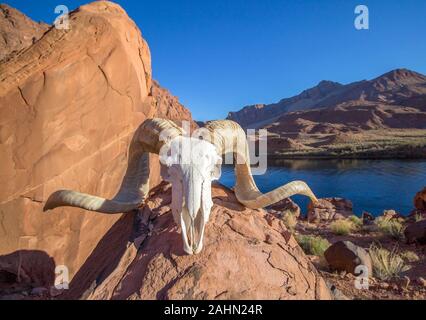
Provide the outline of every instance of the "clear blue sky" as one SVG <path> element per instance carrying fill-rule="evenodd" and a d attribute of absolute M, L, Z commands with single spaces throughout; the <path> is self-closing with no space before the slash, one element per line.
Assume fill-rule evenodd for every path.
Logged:
<path fill-rule="evenodd" d="M 154 77 L 164 86 L 171 90 L 192 112 L 196 120 L 225 118 L 228 112 L 249 104 L 276 102 L 282 98 L 294 95 L 324 79 L 344 83 L 371 78 L 396 68 L 404 67 L 426 74 L 426 1 L 422 0 L 261 0 L 133 0 L 118 0 L 141 30 L 151 49 Z M 89 1 L 71 0 L 4 0 L 9 4 L 19 9 L 34 19 L 51 23 L 55 18 L 54 7 L 62 3 L 72 9 Z M 370 29 L 359 31 L 354 28 L 355 8 L 359 4 L 368 5 L 370 12 Z"/>

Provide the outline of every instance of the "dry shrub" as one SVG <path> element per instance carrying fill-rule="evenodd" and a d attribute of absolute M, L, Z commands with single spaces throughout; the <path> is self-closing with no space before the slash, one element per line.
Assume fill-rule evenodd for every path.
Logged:
<path fill-rule="evenodd" d="M 408 268 L 400 254 L 395 247 L 391 252 L 378 244 L 372 244 L 369 249 L 369 253 L 372 261 L 373 267 L 373 272 L 376 277 L 381 280 L 388 280 L 399 276 L 401 272 L 406 271 Z"/>
<path fill-rule="evenodd" d="M 331 223 L 330 225 L 330 229 L 334 234 L 339 235 L 347 235 L 356 230 L 356 228 L 355 224 L 351 221 L 347 219 L 340 219 L 342 220 L 337 220 Z"/>
<path fill-rule="evenodd" d="M 395 219 L 389 219 L 384 217 L 380 217 L 375 220 L 380 232 L 385 235 L 390 237 L 396 240 L 400 240 L 404 239 L 404 226 L 399 220 Z"/>

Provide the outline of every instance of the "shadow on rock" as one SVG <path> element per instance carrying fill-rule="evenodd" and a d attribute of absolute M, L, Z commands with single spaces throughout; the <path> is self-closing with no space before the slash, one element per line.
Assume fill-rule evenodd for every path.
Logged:
<path fill-rule="evenodd" d="M 0 299 L 25 299 L 32 295 L 37 295 L 43 291 L 47 293 L 49 288 L 53 286 L 55 278 L 55 260 L 44 251 L 32 250 L 20 250 L 9 254 L 0 256 Z"/>

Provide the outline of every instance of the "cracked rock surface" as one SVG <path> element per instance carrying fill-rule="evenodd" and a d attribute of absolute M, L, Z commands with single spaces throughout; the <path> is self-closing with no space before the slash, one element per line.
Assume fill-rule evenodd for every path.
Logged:
<path fill-rule="evenodd" d="M 152 100 L 151 58 L 149 49 L 138 28 L 119 5 L 105 1 L 97 1 L 79 8 L 70 14 L 70 30 L 62 30 L 29 22 L 28 17 L 21 23 L 16 21 L 17 11 L 5 6 L 0 7 L 0 35 L 8 31 L 1 15 L 7 15 L 15 27 L 14 32 L 32 40 L 16 50 L 12 42 L 6 39 L 8 57 L 0 62 L 0 205 L 0 257 L 22 251 L 35 257 L 42 253 L 53 259 L 55 265 L 66 265 L 71 280 L 103 236 L 120 217 L 120 215 L 103 215 L 74 208 L 60 208 L 47 213 L 42 212 L 43 205 L 50 194 L 59 189 L 72 189 L 105 197 L 112 197 L 118 189 L 127 164 L 127 150 L 134 131 L 144 119 L 160 115 Z M 152 186 L 159 183 L 159 161 L 152 161 L 151 174 Z M 168 112 L 190 118 L 189 112 Z"/>
<path fill-rule="evenodd" d="M 212 190 L 214 205 L 206 230 L 203 250 L 200 254 L 191 256 L 184 253 L 180 231 L 173 221 L 169 205 L 171 200 L 171 185 L 163 183 L 152 191 L 143 214 L 149 214 L 150 228 L 132 262 L 126 264 L 125 269 L 119 270 L 123 264 L 117 263 L 117 267 L 111 274 L 120 274 L 121 280 L 101 283 L 99 289 L 90 293 L 90 299 L 110 298 L 115 299 L 331 299 L 330 293 L 324 281 L 288 231 L 279 219 L 263 210 L 246 209 L 238 203 L 232 191 L 220 185 L 214 185 Z M 124 260 L 134 250 L 132 249 L 123 254 Z"/>

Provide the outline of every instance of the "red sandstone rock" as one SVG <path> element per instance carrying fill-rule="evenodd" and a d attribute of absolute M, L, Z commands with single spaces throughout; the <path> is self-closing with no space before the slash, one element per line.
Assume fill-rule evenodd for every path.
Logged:
<path fill-rule="evenodd" d="M 154 98 L 155 108 L 157 113 L 156 115 L 157 117 L 170 119 L 181 125 L 182 120 L 189 121 L 192 129 L 197 127 L 196 123 L 192 120 L 192 116 L 189 110 L 184 107 L 179 101 L 177 97 L 173 96 L 168 90 L 160 86 L 160 85 L 157 81 L 153 80 L 152 83 L 152 95 Z"/>
<path fill-rule="evenodd" d="M 366 250 L 356 245 L 349 241 L 340 241 L 333 244 L 324 252 L 324 256 L 327 262 L 332 270 L 343 271 L 353 274 L 357 274 L 360 272 L 356 268 L 361 265 L 367 268 L 368 275 L 364 274 L 363 276 L 372 276 L 372 264 L 370 256 Z"/>
<path fill-rule="evenodd" d="M 422 210 L 426 211 L 426 186 L 425 188 L 417 193 L 414 198 L 414 205 L 417 210 Z"/>
<path fill-rule="evenodd" d="M 289 198 L 286 198 L 268 207 L 267 209 L 271 209 L 280 212 L 281 215 L 285 215 L 285 214 L 289 213 L 297 217 L 301 216 L 300 215 L 300 207 L 293 201 Z"/>
<path fill-rule="evenodd" d="M 20 12 L 6 4 L 0 4 L 0 61 L 9 57 L 15 53 L 28 47 L 41 38 L 44 32 L 48 30 L 49 26 L 44 23 L 36 23 Z"/>
<path fill-rule="evenodd" d="M 353 215 L 352 207 L 353 208 L 352 201 L 340 198 L 324 198 L 313 204 L 311 201 L 308 206 L 308 213 L 307 217 L 309 222 L 313 222 L 317 223 L 322 222 L 332 221 L 349 217 L 349 216 Z"/>
<path fill-rule="evenodd" d="M 426 244 L 426 220 L 423 220 L 410 224 L 405 228 L 404 233 L 407 243 L 413 243 Z"/>
<path fill-rule="evenodd" d="M 220 186 L 214 186 L 212 192 L 214 203 L 210 219 L 207 225 L 203 250 L 200 254 L 189 256 L 183 252 L 180 232 L 173 220 L 170 208 L 171 185 L 163 183 L 153 191 L 142 214 L 145 224 L 142 244 L 137 253 L 131 246 L 115 264 L 116 268 L 108 272 L 95 287 L 89 285 L 98 277 L 95 272 L 91 279 L 75 282 L 76 286 L 84 286 L 74 292 L 76 298 L 85 287 L 85 297 L 91 299 L 274 299 L 331 299 L 330 293 L 324 281 L 282 222 L 265 211 L 247 209 L 240 205 L 230 190 Z M 94 265 L 87 265 L 88 270 L 104 270 L 98 259 L 91 259 Z M 92 255 L 106 255 L 104 249 L 99 247 Z M 70 286 L 73 291 L 74 282 Z M 110 243 L 116 241 L 109 239 Z"/>
<path fill-rule="evenodd" d="M 138 28 L 121 7 L 111 2 L 98 1 L 81 7 L 70 15 L 70 30 L 50 29 L 44 36 L 29 47 L 5 59 L 0 65 L 0 180 L 2 184 L 0 191 L 0 256 L 23 250 L 36 253 L 42 251 L 53 258 L 56 265 L 64 265 L 68 267 L 72 278 L 108 230 L 120 219 L 120 215 L 103 215 L 74 208 L 61 208 L 49 213 L 42 213 L 43 203 L 53 191 L 64 188 L 110 197 L 117 191 L 127 163 L 127 149 L 134 130 L 144 119 L 161 114 L 172 114 L 177 117 L 177 112 L 167 110 L 167 104 L 159 113 L 151 96 L 151 63 L 149 49 Z M 159 165 L 152 165 L 152 186 L 159 182 Z M 191 117 L 181 106 L 179 110 L 183 117 Z M 33 35 L 39 36 L 37 29 Z"/>

